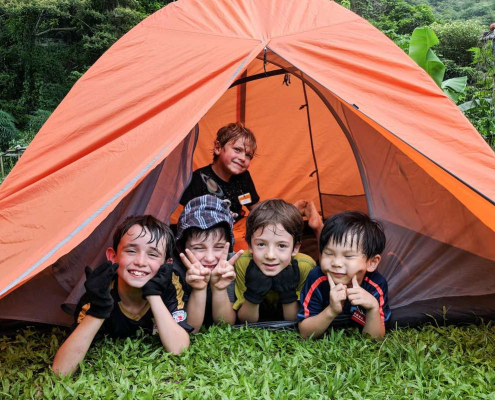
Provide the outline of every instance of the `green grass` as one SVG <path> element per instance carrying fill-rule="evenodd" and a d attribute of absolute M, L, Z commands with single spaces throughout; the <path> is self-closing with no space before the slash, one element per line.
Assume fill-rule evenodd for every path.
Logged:
<path fill-rule="evenodd" d="M 383 342 L 373 342 L 353 330 L 334 331 L 322 340 L 302 341 L 295 332 L 215 327 L 193 337 L 190 349 L 180 357 L 164 353 L 157 337 L 141 336 L 136 339 L 115 340 L 105 339 L 92 346 L 80 371 L 74 377 L 57 377 L 52 374 L 50 366 L 56 351 L 67 334 L 57 329 L 45 334 L 30 330 L 20 331 L 16 337 L 0 338 L 0 399 L 34 398 L 69 399 L 75 398 L 104 399 L 317 399 L 325 398 L 346 399 L 495 399 L 495 325 L 488 324 L 479 326 L 455 327 L 438 327 L 428 326 L 421 329 L 402 329 L 390 332 Z"/>

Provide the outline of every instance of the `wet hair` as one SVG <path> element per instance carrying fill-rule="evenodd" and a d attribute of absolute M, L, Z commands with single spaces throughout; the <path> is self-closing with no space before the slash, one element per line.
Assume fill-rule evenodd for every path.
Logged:
<path fill-rule="evenodd" d="M 243 138 L 245 147 L 249 147 L 252 153 L 253 158 L 254 157 L 257 147 L 256 139 L 252 131 L 244 126 L 242 123 L 237 122 L 235 123 L 231 123 L 219 129 L 217 133 L 216 142 L 218 142 L 221 148 L 224 148 L 227 143 L 232 143 L 236 142 L 239 138 Z M 213 162 L 217 161 L 218 157 L 214 152 L 213 155 Z"/>
<path fill-rule="evenodd" d="M 367 260 L 383 252 L 386 244 L 386 237 L 381 223 L 372 219 L 363 212 L 355 211 L 347 211 L 334 215 L 326 220 L 320 235 L 319 243 L 320 255 L 323 251 L 330 240 L 339 245 L 348 245 L 353 246 L 355 240 L 358 248 L 365 256 Z"/>
<path fill-rule="evenodd" d="M 218 240 L 224 237 L 226 241 L 230 243 L 230 231 L 229 227 L 224 224 L 217 224 L 207 229 L 203 229 L 196 227 L 192 227 L 185 230 L 182 237 L 177 243 L 177 248 L 180 252 L 184 252 L 187 240 L 191 237 L 195 236 L 203 242 L 207 240 L 211 237 L 215 240 Z"/>
<path fill-rule="evenodd" d="M 270 199 L 257 204 L 247 217 L 246 226 L 246 242 L 251 246 L 252 235 L 260 228 L 264 230 L 267 226 L 272 225 L 281 224 L 286 231 L 294 238 L 294 246 L 300 243 L 302 234 L 304 229 L 304 223 L 300 213 L 294 205 L 288 203 L 281 199 Z"/>
<path fill-rule="evenodd" d="M 122 238 L 129 230 L 132 226 L 137 225 L 141 226 L 142 229 L 137 238 L 145 236 L 148 231 L 150 235 L 150 239 L 148 243 L 152 243 L 155 242 L 157 246 L 162 239 L 165 240 L 165 261 L 167 261 L 172 255 L 173 250 L 175 246 L 175 239 L 172 231 L 168 225 L 150 215 L 143 215 L 139 216 L 128 216 L 117 228 L 113 237 L 113 248 L 116 252 Z"/>

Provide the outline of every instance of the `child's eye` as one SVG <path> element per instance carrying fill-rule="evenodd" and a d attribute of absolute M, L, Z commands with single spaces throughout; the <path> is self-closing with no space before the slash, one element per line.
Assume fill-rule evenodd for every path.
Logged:
<path fill-rule="evenodd" d="M 241 149 L 239 148 L 234 148 L 234 151 L 237 153 L 241 152 Z"/>
<path fill-rule="evenodd" d="M 258 248 L 259 247 L 264 247 L 265 245 L 265 244 L 261 242 L 256 244 Z"/>
<path fill-rule="evenodd" d="M 249 158 L 247 159 L 252 160 L 253 159 L 253 155 L 249 153 L 246 153 L 246 158 Z"/>
<path fill-rule="evenodd" d="M 158 254 L 152 253 L 150 253 L 149 256 L 152 257 L 158 257 Z"/>
<path fill-rule="evenodd" d="M 135 250 L 129 249 L 125 251 L 127 252 L 126 253 L 130 254 L 134 254 L 137 252 Z"/>
<path fill-rule="evenodd" d="M 324 254 L 328 256 L 332 256 L 333 254 L 334 253 L 330 252 L 325 251 Z"/>
<path fill-rule="evenodd" d="M 286 244 L 279 244 L 279 248 L 284 249 L 288 247 L 288 245 Z"/>

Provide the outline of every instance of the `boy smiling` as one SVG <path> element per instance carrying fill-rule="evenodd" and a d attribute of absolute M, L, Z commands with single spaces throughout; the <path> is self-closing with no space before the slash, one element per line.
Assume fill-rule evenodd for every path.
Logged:
<path fill-rule="evenodd" d="M 58 351 L 54 359 L 53 370 L 57 373 L 66 374 L 75 372 L 79 364 L 84 358 L 93 340 L 98 333 L 106 333 L 118 337 L 134 336 L 140 328 L 153 333 L 157 332 L 166 351 L 178 354 L 190 345 L 188 333 L 192 329 L 186 322 L 186 314 L 184 308 L 182 285 L 171 264 L 165 263 L 170 257 L 175 243 L 172 232 L 168 226 L 151 216 L 128 217 L 116 230 L 113 240 L 113 247 L 106 249 L 107 261 L 93 271 L 86 266 L 86 292 L 81 299 L 76 310 L 77 326 Z"/>
<path fill-rule="evenodd" d="M 235 292 L 237 299 L 234 305 L 234 309 L 238 310 L 237 317 L 242 322 L 257 322 L 260 318 L 265 320 L 269 319 L 274 320 L 281 319 L 291 321 L 296 320 L 299 307 L 298 301 L 298 295 L 310 270 L 315 266 L 315 262 L 309 256 L 298 254 L 304 225 L 301 215 L 295 206 L 279 199 L 270 199 L 262 202 L 255 207 L 248 216 L 246 223 L 246 240 L 249 246 L 249 253 L 243 254 L 235 264 L 236 275 Z"/>
<path fill-rule="evenodd" d="M 365 213 L 348 211 L 333 216 L 325 221 L 320 237 L 320 266 L 311 271 L 301 293 L 301 307 L 298 317 L 301 336 L 305 338 L 321 336 L 329 327 L 356 324 L 373 337 L 380 338 L 385 335 L 385 322 L 390 319 L 391 313 L 388 303 L 388 287 L 385 278 L 376 270 L 381 260 L 381 254 L 385 248 L 386 238 L 380 223 L 371 219 Z"/>

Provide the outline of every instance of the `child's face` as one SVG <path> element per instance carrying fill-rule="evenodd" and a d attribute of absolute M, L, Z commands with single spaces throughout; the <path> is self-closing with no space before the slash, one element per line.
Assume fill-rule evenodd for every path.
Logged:
<path fill-rule="evenodd" d="M 350 287 L 352 279 L 355 275 L 360 285 L 366 272 L 371 272 L 375 270 L 381 258 L 379 254 L 366 261 L 366 257 L 356 243 L 356 235 L 352 241 L 352 246 L 350 245 L 351 239 L 348 235 L 346 243 L 336 244 L 331 238 L 321 253 L 320 261 L 322 272 L 330 274 L 335 284 L 341 283 Z"/>
<path fill-rule="evenodd" d="M 250 147 L 246 146 L 243 137 L 234 142 L 228 142 L 223 148 L 217 143 L 215 146 L 214 152 L 218 157 L 216 162 L 226 172 L 231 175 L 239 175 L 247 170 L 253 157 L 252 151 Z"/>
<path fill-rule="evenodd" d="M 121 239 L 116 252 L 111 248 L 107 249 L 107 257 L 110 261 L 120 264 L 117 272 L 119 279 L 119 288 L 123 285 L 134 288 L 141 288 L 151 279 L 155 276 L 160 267 L 165 262 L 166 250 L 166 245 L 164 237 L 157 243 L 156 241 L 149 243 L 151 238 L 150 234 L 147 229 L 142 235 L 143 228 L 139 225 L 133 225 Z"/>
<path fill-rule="evenodd" d="M 291 263 L 291 258 L 297 254 L 299 250 L 300 244 L 294 245 L 294 238 L 285 230 L 281 224 L 275 225 L 269 225 L 264 228 L 260 228 L 254 232 L 251 239 L 250 248 L 255 263 L 262 272 L 267 276 L 276 276 Z"/>
<path fill-rule="evenodd" d="M 206 268 L 213 270 L 218 263 L 222 255 L 224 247 L 227 242 L 224 232 L 219 230 L 212 232 L 207 236 L 198 234 L 189 236 L 185 244 L 185 248 L 190 250 L 201 264 Z"/>

